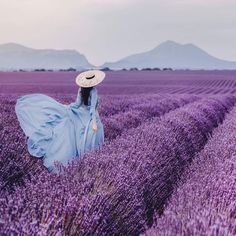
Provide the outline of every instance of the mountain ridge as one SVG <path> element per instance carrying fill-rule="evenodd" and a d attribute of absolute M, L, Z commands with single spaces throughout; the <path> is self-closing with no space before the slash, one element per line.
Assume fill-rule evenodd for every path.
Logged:
<path fill-rule="evenodd" d="M 136 68 L 140 69 L 147 68 L 161 68 L 184 69 L 229 69 L 236 70 L 236 61 L 223 60 L 211 55 L 199 47 L 191 43 L 186 43 L 184 44 L 178 43 L 172 40 L 167 40 L 153 48 L 144 52 L 135 53 L 122 58 L 119 60 L 111 62 L 106 62 L 100 66 L 96 66 L 91 64 L 84 55 L 73 49 L 52 49 L 48 48 L 44 49 L 36 49 L 12 42 L 0 44 L 0 70 L 16 70 L 23 69 L 27 70 L 44 69 L 51 69 L 55 70 L 72 68 L 80 70 L 106 68 L 107 67 L 114 70 Z"/>
<path fill-rule="evenodd" d="M 114 62 L 107 62 L 102 65 L 102 67 L 108 67 L 112 69 L 119 69 L 124 68 L 129 69 L 135 67 L 139 69 L 146 68 L 151 68 L 158 67 L 162 68 L 166 67 L 170 67 L 174 69 L 236 69 L 236 61 L 231 61 L 223 60 L 211 55 L 199 47 L 191 43 L 181 44 L 171 40 L 166 40 L 168 41 L 163 42 L 157 46 L 147 51 L 134 54 L 130 55 L 119 60 Z"/>
<path fill-rule="evenodd" d="M 88 62 L 87 58 L 82 54 L 75 50 L 71 49 L 37 49 L 31 48 L 20 44 L 9 42 L 11 43 L 0 44 L 0 70 L 10 70 L 23 69 L 27 70 L 42 69 L 51 69 L 55 70 L 72 68 L 79 69 L 85 69 L 94 68 L 95 66 Z"/>

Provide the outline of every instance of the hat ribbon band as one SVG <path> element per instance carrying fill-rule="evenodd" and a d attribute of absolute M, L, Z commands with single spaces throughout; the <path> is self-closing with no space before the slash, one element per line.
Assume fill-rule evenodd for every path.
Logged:
<path fill-rule="evenodd" d="M 95 75 L 88 77 L 85 78 L 87 79 L 91 79 L 95 77 Z"/>

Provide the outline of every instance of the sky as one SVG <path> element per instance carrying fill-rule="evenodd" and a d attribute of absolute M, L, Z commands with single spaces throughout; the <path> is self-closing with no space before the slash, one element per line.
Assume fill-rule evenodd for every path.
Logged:
<path fill-rule="evenodd" d="M 129 55 L 150 50 L 166 40 L 171 40 L 180 43 L 192 43 L 206 51 L 210 54 L 219 58 L 234 61 L 236 61 L 236 0 L 124 0 L 0 0 L 0 44 L 12 42 L 39 49 L 47 48 L 62 49 L 75 49 L 87 57 L 88 61 L 94 65 L 99 66 L 106 62 L 116 61 Z"/>

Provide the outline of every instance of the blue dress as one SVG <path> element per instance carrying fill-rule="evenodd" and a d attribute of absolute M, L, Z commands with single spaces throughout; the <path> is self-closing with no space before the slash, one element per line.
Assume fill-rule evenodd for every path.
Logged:
<path fill-rule="evenodd" d="M 83 153 L 96 148 L 104 143 L 104 129 L 97 110 L 98 104 L 98 99 L 97 90 L 95 87 L 90 91 L 90 95 L 88 99 L 88 107 L 83 103 L 79 91 L 75 102 L 73 102 L 68 105 L 61 104 L 51 97 L 46 95 L 37 93 L 25 95 L 18 97 L 15 107 L 16 114 L 21 127 L 27 137 L 27 145 L 29 153 L 33 156 L 38 157 L 42 157 L 44 165 L 51 171 L 55 170 L 54 161 L 58 161 L 66 166 L 70 160 L 80 157 Z M 97 126 L 97 132 L 93 131 L 92 126 L 93 120 L 96 120 Z"/>

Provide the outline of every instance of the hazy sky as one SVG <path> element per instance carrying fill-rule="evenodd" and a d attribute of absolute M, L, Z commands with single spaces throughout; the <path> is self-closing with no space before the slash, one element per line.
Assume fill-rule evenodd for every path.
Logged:
<path fill-rule="evenodd" d="M 172 40 L 181 43 L 193 43 L 215 56 L 223 59 L 236 60 L 236 0 L 124 0 L 0 0 L 0 44 L 10 42 L 20 43 L 26 46 L 37 48 L 75 49 L 86 56 L 90 63 L 96 65 L 100 65 L 107 61 L 115 61 L 133 53 L 137 53 L 152 49 L 161 43 L 167 40 Z"/>

